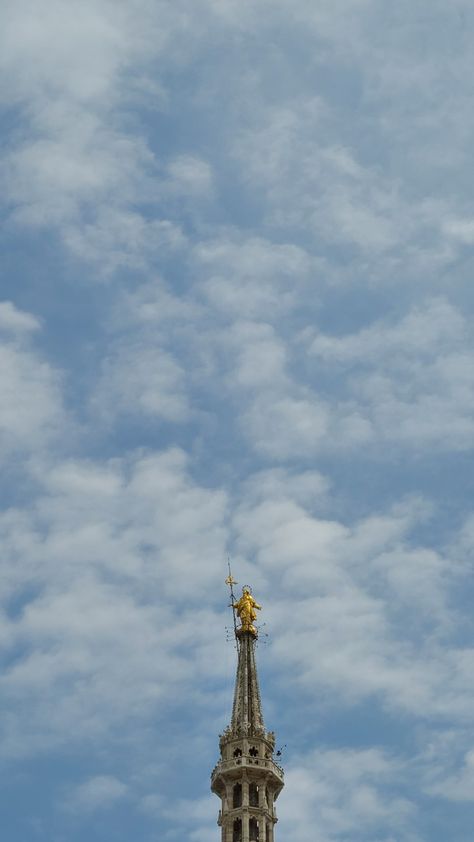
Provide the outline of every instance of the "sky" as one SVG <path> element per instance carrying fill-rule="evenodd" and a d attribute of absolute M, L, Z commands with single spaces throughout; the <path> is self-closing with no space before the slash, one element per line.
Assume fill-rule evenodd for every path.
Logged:
<path fill-rule="evenodd" d="M 265 720 L 283 751 L 286 785 L 278 801 L 277 842 L 472 842 L 474 821 L 473 469 L 474 423 L 473 249 L 474 7 L 470 0 L 122 0 L 3 0 L 0 13 L 1 201 L 0 350 L 0 740 L 0 815 L 5 842 L 218 842 L 218 799 L 209 791 L 209 776 L 218 756 L 218 735 L 230 720 L 236 654 L 228 629 L 227 557 L 240 586 L 249 582 L 262 609 L 258 657 Z"/>

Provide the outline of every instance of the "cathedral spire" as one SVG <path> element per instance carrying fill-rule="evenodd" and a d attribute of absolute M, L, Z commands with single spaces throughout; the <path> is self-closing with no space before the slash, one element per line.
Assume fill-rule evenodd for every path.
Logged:
<path fill-rule="evenodd" d="M 236 602 L 233 587 L 237 583 L 232 577 L 229 566 L 229 576 L 226 582 L 230 588 L 238 656 L 234 700 L 231 721 L 220 738 L 220 759 L 212 774 L 211 788 L 221 799 L 218 823 L 222 829 L 221 842 L 274 842 L 274 827 L 277 821 L 274 804 L 283 786 L 283 771 L 275 762 L 273 756 L 275 744 L 274 734 L 265 730 L 262 711 L 255 656 L 255 645 L 258 635 L 255 623 L 260 606 L 256 601 L 249 586 L 244 586 L 241 598 Z"/>
<path fill-rule="evenodd" d="M 265 730 L 261 706 L 261 702 L 254 650 L 255 642 L 253 635 L 247 631 L 241 633 L 237 669 L 231 725 L 231 731 L 235 734 L 263 734 Z"/>

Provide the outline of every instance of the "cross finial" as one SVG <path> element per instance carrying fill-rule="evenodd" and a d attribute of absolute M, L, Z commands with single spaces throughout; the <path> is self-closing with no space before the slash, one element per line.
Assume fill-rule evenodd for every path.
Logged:
<path fill-rule="evenodd" d="M 225 583 L 229 586 L 230 590 L 230 599 L 231 597 L 230 607 L 232 607 L 234 627 L 234 632 L 238 647 L 237 628 L 235 609 L 235 604 L 234 585 L 239 583 L 234 579 L 232 575 L 230 562 L 230 558 L 228 556 L 228 568 L 229 574 L 225 581 Z"/>
<path fill-rule="evenodd" d="M 232 599 L 232 601 L 234 597 L 233 592 L 233 586 L 239 583 L 233 578 L 231 570 L 230 558 L 229 555 L 227 559 L 228 565 L 228 570 L 229 574 L 225 581 L 226 584 L 230 587 Z"/>

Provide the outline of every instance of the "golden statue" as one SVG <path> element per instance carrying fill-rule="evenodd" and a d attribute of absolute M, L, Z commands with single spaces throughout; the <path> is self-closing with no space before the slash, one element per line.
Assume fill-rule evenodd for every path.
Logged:
<path fill-rule="evenodd" d="M 256 636 L 257 634 L 257 630 L 253 624 L 257 617 L 256 609 L 260 611 L 261 607 L 252 596 L 249 586 L 245 586 L 242 590 L 242 596 L 237 603 L 233 603 L 233 607 L 236 611 L 241 622 L 241 629 L 237 630 L 240 632 L 249 632 Z"/>

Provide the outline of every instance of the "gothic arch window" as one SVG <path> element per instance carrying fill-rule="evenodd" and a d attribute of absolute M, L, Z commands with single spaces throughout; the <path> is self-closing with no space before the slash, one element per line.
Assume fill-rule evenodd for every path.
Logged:
<path fill-rule="evenodd" d="M 258 842 L 259 838 L 259 827 L 257 819 L 252 816 L 249 820 L 249 842 Z"/>
<path fill-rule="evenodd" d="M 242 755 L 242 749 L 240 748 L 236 748 L 233 753 L 233 755 L 236 759 L 236 757 L 241 757 Z"/>
<path fill-rule="evenodd" d="M 233 823 L 233 842 L 242 842 L 242 823 L 241 819 L 236 819 Z"/>
<path fill-rule="evenodd" d="M 252 746 L 249 750 L 249 755 L 253 757 L 258 757 L 258 749 L 254 746 Z"/>
<path fill-rule="evenodd" d="M 241 783 L 236 783 L 233 788 L 233 808 L 237 808 L 242 806 L 242 787 Z"/>
<path fill-rule="evenodd" d="M 255 807 L 259 806 L 259 789 L 256 783 L 252 782 L 249 786 L 249 802 L 250 806 L 254 806 Z"/>

